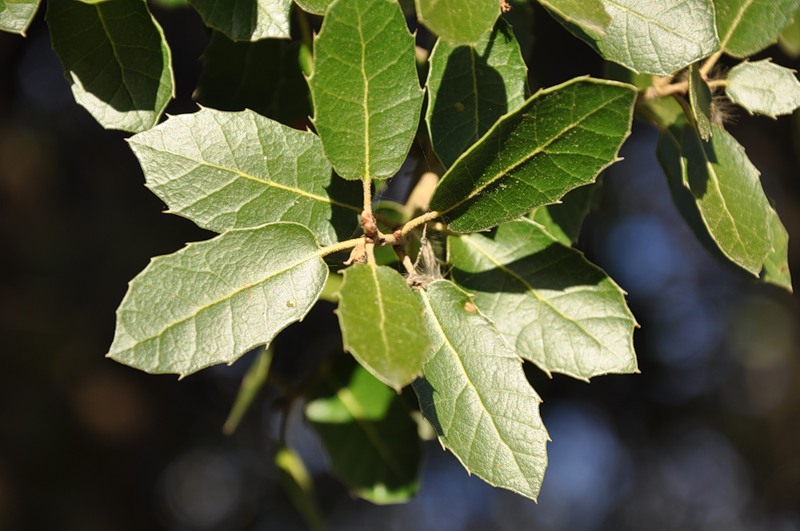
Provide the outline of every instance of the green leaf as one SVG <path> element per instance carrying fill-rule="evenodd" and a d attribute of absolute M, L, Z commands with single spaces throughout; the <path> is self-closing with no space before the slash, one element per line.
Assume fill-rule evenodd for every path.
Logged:
<path fill-rule="evenodd" d="M 76 101 L 88 110 L 103 127 L 134 132 L 144 131 L 155 125 L 174 92 L 170 51 L 161 29 L 142 0 L 115 0 L 91 5 L 71 0 L 50 0 L 48 4 L 46 17 L 53 46 L 60 58 Z"/>
<path fill-rule="evenodd" d="M 769 219 L 770 239 L 773 246 L 773 250 L 767 257 L 760 275 L 761 281 L 776 285 L 792 293 L 791 273 L 788 261 L 788 244 L 789 236 L 778 215 L 774 208 L 770 208 Z"/>
<path fill-rule="evenodd" d="M 638 73 L 647 73 L 657 75 L 669 75 L 709 55 L 718 49 L 719 43 L 716 30 L 713 6 L 709 0 L 670 0 L 652 1 L 630 0 L 601 0 L 611 20 L 603 35 L 587 27 L 579 27 L 568 21 L 560 20 L 565 27 L 592 47 L 607 60 L 621 64 Z"/>
<path fill-rule="evenodd" d="M 776 42 L 782 30 L 793 18 L 800 5 L 800 0 L 714 0 L 718 32 L 720 37 L 720 49 L 733 57 L 744 58 L 756 53 Z"/>
<path fill-rule="evenodd" d="M 324 15 L 329 7 L 333 0 L 295 0 L 295 3 L 307 12 L 314 14 L 320 15 Z"/>
<path fill-rule="evenodd" d="M 554 236 L 557 240 L 567 246 L 576 243 L 580 234 L 584 219 L 599 200 L 602 188 L 601 181 L 578 188 L 566 194 L 560 203 L 537 208 L 530 218 L 544 227 L 550 235 Z"/>
<path fill-rule="evenodd" d="M 414 39 L 409 32 L 399 5 L 392 0 L 337 0 L 331 5 L 314 46 L 315 63 L 314 72 L 309 81 L 313 97 L 315 112 L 314 122 L 328 157 L 339 175 L 347 179 L 389 178 L 397 172 L 405 159 L 417 130 L 422 99 L 416 68 Z"/>
<path fill-rule="evenodd" d="M 634 87 L 612 81 L 576 78 L 561 85 L 536 92 L 523 106 L 502 118 L 475 144 L 457 160 L 441 180 L 431 200 L 431 208 L 441 214 L 452 230 L 462 232 L 483 230 L 522 216 L 536 207 L 556 202 L 570 190 L 593 182 L 600 171 L 616 161 L 619 148 L 629 133 L 633 106 L 636 96 Z"/>
<path fill-rule="evenodd" d="M 202 108 L 198 113 L 170 117 L 164 124 L 130 138 L 131 147 L 138 158 L 145 174 L 147 186 L 167 203 L 171 212 L 190 219 L 202 227 L 219 232 L 235 228 L 255 227 L 271 221 L 293 221 L 308 226 L 323 244 L 330 244 L 350 235 L 357 225 L 361 208 L 350 203 L 360 200 L 360 189 L 333 177 L 330 165 L 324 157 L 320 141 L 313 133 L 295 130 L 249 111 L 231 113 Z"/>
<path fill-rule="evenodd" d="M 425 376 L 414 384 L 422 412 L 435 429 L 443 445 L 453 452 L 466 469 L 492 485 L 507 489 L 533 499 L 538 495 L 547 463 L 546 444 L 549 439 L 539 414 L 540 399 L 527 382 L 520 359 L 507 344 L 491 322 L 475 308 L 468 294 L 449 281 L 440 280 L 432 283 L 424 290 L 417 293 L 425 308 L 425 321 L 433 343 L 427 354 L 423 370 Z"/>
<path fill-rule="evenodd" d="M 246 0 L 240 1 L 218 0 L 189 0 L 190 4 L 198 11 L 205 25 L 223 33 L 235 41 L 254 41 L 270 38 L 290 38 L 290 27 L 289 18 L 292 0 Z"/>
<path fill-rule="evenodd" d="M 218 32 L 214 32 L 203 56 L 203 70 L 193 97 L 202 105 L 222 110 L 233 111 L 248 109 L 303 130 L 308 116 L 311 112 L 310 99 L 306 82 L 300 67 L 300 53 L 301 43 L 272 39 L 255 42 L 235 42 Z"/>
<path fill-rule="evenodd" d="M 337 313 L 342 333 L 345 350 L 351 353 L 361 365 L 381 381 L 399 391 L 421 374 L 421 367 L 425 350 L 429 344 L 422 318 L 422 310 L 402 276 L 390 267 L 361 264 L 356 264 L 345 269 L 344 279 L 339 296 L 340 301 Z"/>
<path fill-rule="evenodd" d="M 272 360 L 272 350 L 263 347 L 260 347 L 256 358 L 242 380 L 239 390 L 231 410 L 222 428 L 223 432 L 227 435 L 233 434 L 267 380 Z"/>
<path fill-rule="evenodd" d="M 453 46 L 439 39 L 431 55 L 427 87 L 429 102 L 427 106 L 426 119 L 434 151 L 445 166 L 450 166 L 468 147 L 474 143 L 505 113 L 522 105 L 527 93 L 527 69 L 516 40 L 508 24 L 500 19 L 492 32 L 486 34 L 473 46 Z"/>
<path fill-rule="evenodd" d="M 662 133 L 658 148 L 659 160 L 670 182 L 680 210 L 703 243 L 713 245 L 726 259 L 754 275 L 758 275 L 772 249 L 769 228 L 769 213 L 771 208 L 761 186 L 758 171 L 748 159 L 742 146 L 728 133 L 713 123 L 711 141 L 703 142 L 692 127 L 685 124 L 678 124 Z M 681 193 L 681 188 L 690 194 Z"/>
<path fill-rule="evenodd" d="M 442 39 L 453 44 L 472 44 L 478 42 L 484 34 L 490 31 L 500 14 L 499 4 L 498 0 L 415 0 L 416 11 L 419 19 L 425 26 Z"/>
<path fill-rule="evenodd" d="M 0 31 L 15 33 L 25 36 L 26 31 L 37 11 L 39 6 L 40 0 L 0 0 Z"/>
<path fill-rule="evenodd" d="M 582 253 L 560 243 L 540 225 L 529 219 L 499 225 L 492 233 L 448 238 L 448 256 L 453 268 L 451 275 L 457 283 L 474 296 L 475 305 L 495 323 L 499 331 L 520 356 L 533 362 L 547 373 L 556 372 L 585 380 L 602 374 L 638 372 L 632 337 L 636 322 L 625 302 L 624 293 L 604 272 L 584 258 Z"/>
<path fill-rule="evenodd" d="M 607 28 L 611 22 L 611 18 L 605 8 L 601 0 L 539 0 L 539 3 L 555 14 L 560 18 L 587 31 L 597 35 L 604 35 Z"/>
<path fill-rule="evenodd" d="M 780 34 L 778 43 L 781 49 L 790 57 L 795 59 L 800 57 L 800 17 L 795 16 L 794 20 L 788 25 L 784 29 Z"/>
<path fill-rule="evenodd" d="M 793 70 L 774 64 L 767 59 L 751 63 L 747 62 L 741 63 L 732 69 L 727 77 L 726 94 L 733 102 L 743 107 L 752 114 L 761 114 L 774 118 L 780 115 L 791 114 L 800 104 L 800 85 Z"/>
<path fill-rule="evenodd" d="M 313 487 L 313 479 L 308 472 L 300 456 L 288 447 L 281 446 L 275 456 L 275 463 L 279 473 L 279 477 L 284 491 L 311 531 L 321 531 L 325 529 L 323 519 L 314 498 Z"/>
<path fill-rule="evenodd" d="M 375 378 L 364 369 L 342 356 L 337 364 L 322 374 L 319 383 L 313 391 L 305 411 L 306 417 L 319 435 L 328 454 L 334 471 L 344 484 L 356 495 L 377 504 L 402 503 L 413 497 L 419 488 L 418 473 L 421 457 L 420 441 L 417 432 L 417 426 L 401 396 Z"/>
<path fill-rule="evenodd" d="M 328 269 L 319 254 L 319 247 L 313 235 L 303 226 L 293 223 L 271 223 L 256 228 L 232 230 L 207 241 L 194 243 L 171 255 L 157 257 L 133 280 L 118 310 L 115 337 L 108 356 L 121 363 L 152 373 L 174 373 L 185 376 L 212 365 L 233 362 L 246 352 L 259 345 L 267 344 L 286 326 L 303 318 L 316 301 L 326 281 Z"/>
<path fill-rule="evenodd" d="M 710 89 L 700 73 L 698 64 L 692 64 L 689 68 L 688 91 L 691 111 L 693 120 L 701 139 L 705 141 L 709 139 L 712 133 L 711 126 L 711 111 L 712 99 Z"/>

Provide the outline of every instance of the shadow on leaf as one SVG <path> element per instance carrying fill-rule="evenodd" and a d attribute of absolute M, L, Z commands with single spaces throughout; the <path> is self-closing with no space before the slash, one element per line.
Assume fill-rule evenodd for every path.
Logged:
<path fill-rule="evenodd" d="M 485 291 L 515 293 L 521 293 L 531 289 L 536 290 L 562 291 L 579 286 L 597 285 L 607 278 L 604 272 L 596 267 L 587 267 L 588 262 L 578 259 L 578 252 L 557 242 L 524 257 L 488 270 L 480 271 L 466 271 L 455 267 L 450 273 L 457 283 L 468 291 Z M 493 238 L 494 231 L 485 237 Z"/>
<path fill-rule="evenodd" d="M 440 85 L 436 93 L 435 104 L 429 120 L 431 136 L 434 140 L 435 151 L 445 166 L 450 166 L 468 147 L 474 143 L 502 116 L 508 112 L 507 103 L 506 86 L 500 73 L 486 61 L 489 56 L 495 43 L 500 39 L 507 41 L 514 40 L 513 33 L 508 25 L 500 23 L 495 26 L 483 55 L 479 55 L 475 48 L 468 46 L 460 46 L 450 53 Z"/>

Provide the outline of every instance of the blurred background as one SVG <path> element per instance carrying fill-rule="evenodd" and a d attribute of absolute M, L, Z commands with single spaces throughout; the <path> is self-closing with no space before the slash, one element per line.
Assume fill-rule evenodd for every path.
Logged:
<path fill-rule="evenodd" d="M 209 235 L 182 218 L 162 215 L 165 206 L 143 186 L 143 175 L 121 132 L 104 131 L 72 98 L 40 13 L 25 38 L 0 33 L 0 470 L 0 530 L 305 530 L 305 524 L 281 487 L 273 462 L 283 407 L 277 390 L 267 385 L 233 437 L 220 431 L 252 355 L 231 367 L 211 368 L 181 381 L 171 376 L 149 376 L 104 358 L 113 336 L 114 314 L 131 278 L 155 255 L 169 253 Z M 329 529 L 504 530 L 800 530 L 800 318 L 797 298 L 770 286 L 760 285 L 718 263 L 702 248 L 674 208 L 655 156 L 656 130 L 638 121 L 622 153 L 625 159 L 605 174 L 602 207 L 588 218 L 578 246 L 629 292 L 629 302 L 642 328 L 634 335 L 642 374 L 600 377 L 587 384 L 557 375 L 551 380 L 530 366 L 525 369 L 544 402 L 541 410 L 551 437 L 549 465 L 538 504 L 473 479 L 435 442 L 426 443 L 420 494 L 408 505 L 379 507 L 353 499 L 328 471 L 326 458 L 297 406 L 288 414 L 287 440 L 303 457 L 316 482 L 316 497 Z M 795 279 L 800 279 L 800 189 L 798 116 L 774 120 L 738 115 L 727 126 L 762 173 L 762 181 L 790 235 L 790 259 Z M 603 64 L 592 51 L 538 9 L 525 22 L 546 47 L 526 42 L 533 87 L 552 85 L 581 74 L 603 75 Z M 194 112 L 192 93 L 201 72 L 201 57 L 209 37 L 198 16 L 189 9 L 153 6 L 172 48 L 178 94 L 168 113 Z M 290 328 L 275 344 L 275 370 L 299 373 L 340 344 L 330 303 L 321 303 L 306 321 Z M 796 68 L 800 64 L 773 47 L 759 55 Z"/>

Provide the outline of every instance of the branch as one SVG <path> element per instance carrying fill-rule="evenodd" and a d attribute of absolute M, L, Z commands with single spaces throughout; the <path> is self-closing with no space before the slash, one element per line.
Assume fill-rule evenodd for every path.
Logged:
<path fill-rule="evenodd" d="M 364 244 L 365 239 L 362 235 L 362 237 L 352 239 L 341 242 L 327 246 L 321 248 L 318 253 L 319 256 L 322 257 L 341 251 L 354 248 L 356 246 Z"/>

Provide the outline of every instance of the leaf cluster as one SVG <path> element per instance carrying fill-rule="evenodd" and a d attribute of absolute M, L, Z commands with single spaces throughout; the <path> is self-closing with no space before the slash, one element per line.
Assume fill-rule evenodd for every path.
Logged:
<path fill-rule="evenodd" d="M 793 72 L 768 60 L 746 60 L 781 38 L 788 50 L 800 41 L 794 19 L 800 0 L 667 0 L 662 2 L 541 0 L 543 8 L 609 62 L 609 79 L 580 77 L 530 93 L 528 67 L 518 42 L 526 28 L 512 28 L 500 12 L 525 7 L 524 2 L 433 0 L 299 0 L 189 1 L 213 32 L 196 96 L 206 107 L 158 122 L 174 91 L 170 50 L 160 27 L 141 0 L 48 0 L 46 22 L 75 97 L 103 126 L 137 133 L 128 140 L 143 169 L 147 186 L 174 212 L 219 235 L 155 259 L 133 279 L 117 313 L 117 329 L 108 357 L 147 372 L 187 375 L 216 364 L 233 362 L 250 350 L 270 344 L 285 327 L 303 319 L 320 299 L 335 300 L 344 349 L 358 364 L 341 356 L 316 368 L 314 382 L 300 390 L 307 399 L 306 414 L 330 454 L 333 470 L 356 495 L 380 503 L 404 502 L 418 490 L 419 435 L 427 426 L 468 470 L 491 484 L 536 499 L 546 470 L 548 436 L 539 412 L 540 400 L 523 373 L 523 359 L 543 370 L 585 380 L 605 374 L 638 372 L 632 337 L 637 324 L 617 283 L 573 247 L 587 212 L 597 202 L 599 174 L 616 161 L 635 114 L 661 130 L 658 153 L 676 205 L 701 242 L 717 257 L 754 278 L 791 290 L 787 256 L 788 236 L 742 146 L 725 129 L 720 98 L 773 119 L 800 107 L 800 86 Z M 431 162 L 410 179 L 416 185 L 404 205 L 381 199 L 417 147 Z M 0 29 L 24 34 L 38 2 L 4 0 L 0 7 Z M 290 449 L 282 449 L 277 462 L 300 500 L 310 493 L 302 463 Z M 270 350 L 259 358 L 229 425 L 234 427 L 269 371 Z M 440 38 L 429 52 L 408 28 L 421 24 Z M 742 61 L 721 78 L 714 67 L 723 54 Z M 403 389 L 412 389 L 425 422 L 416 417 Z M 292 41 L 292 9 L 301 39 Z"/>

